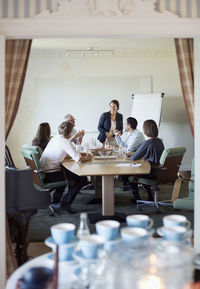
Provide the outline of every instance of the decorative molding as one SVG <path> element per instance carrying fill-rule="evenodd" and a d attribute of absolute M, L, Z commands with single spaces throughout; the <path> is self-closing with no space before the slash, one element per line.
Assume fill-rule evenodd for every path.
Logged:
<path fill-rule="evenodd" d="M 75 0 L 77 1 L 69 0 L 58 0 L 58 11 L 51 12 L 48 10 L 39 14 L 35 16 L 36 18 L 47 17 L 63 18 L 68 17 L 104 17 L 111 18 L 119 16 L 120 17 L 130 17 L 135 19 L 158 18 L 180 18 L 177 15 L 165 10 L 161 12 L 156 11 L 155 6 L 157 1 L 155 0 L 108 0 Z"/>

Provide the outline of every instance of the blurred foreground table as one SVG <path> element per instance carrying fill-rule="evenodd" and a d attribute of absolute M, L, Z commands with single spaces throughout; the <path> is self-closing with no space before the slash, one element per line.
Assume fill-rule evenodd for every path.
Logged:
<path fill-rule="evenodd" d="M 48 253 L 40 256 L 31 260 L 31 261 L 26 262 L 25 264 L 21 266 L 12 274 L 8 280 L 6 285 L 6 289 L 16 289 L 17 281 L 21 278 L 23 274 L 31 268 L 34 267 L 40 267 L 42 266 L 47 267 L 52 269 L 55 262 L 48 257 L 52 254 Z M 59 269 L 58 282 L 58 289 L 70 289 L 71 287 L 72 282 L 76 280 L 77 276 L 72 273 L 80 266 L 74 259 L 73 261 L 67 262 L 59 262 L 59 266 L 58 271 Z"/>

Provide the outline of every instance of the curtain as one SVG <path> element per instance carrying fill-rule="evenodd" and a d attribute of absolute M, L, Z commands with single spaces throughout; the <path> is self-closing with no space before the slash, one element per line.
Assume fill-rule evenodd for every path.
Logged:
<path fill-rule="evenodd" d="M 186 39 L 180 38 L 182 39 L 175 39 L 175 45 L 176 51 L 179 70 L 181 84 L 183 96 L 187 113 L 188 118 L 192 133 L 193 137 L 194 135 L 194 88 L 193 67 L 193 62 L 194 64 L 193 57 L 194 54 L 193 49 L 193 39 Z"/>
<path fill-rule="evenodd" d="M 6 139 L 11 129 L 13 124 L 18 110 L 26 72 L 30 51 L 32 40 L 6 40 L 6 63 L 5 61 L 6 68 L 6 89 L 5 96 L 6 94 L 5 105 L 5 125 Z M 17 265 L 10 237 L 7 217 L 6 220 L 6 258 L 7 278 L 17 267 Z"/>
<path fill-rule="evenodd" d="M 11 129 L 15 119 L 19 106 L 22 91 L 25 78 L 26 71 L 29 57 L 31 45 L 32 40 L 7 40 L 6 43 L 6 98 L 5 103 L 6 107 L 5 110 L 5 118 L 6 116 L 5 125 L 5 132 L 7 137 Z"/>

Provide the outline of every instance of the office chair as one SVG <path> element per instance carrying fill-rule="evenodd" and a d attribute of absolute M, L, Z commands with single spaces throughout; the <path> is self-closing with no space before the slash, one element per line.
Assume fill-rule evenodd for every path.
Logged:
<path fill-rule="evenodd" d="M 190 178 L 183 177 L 180 175 L 181 182 L 185 181 L 189 181 L 188 188 L 189 186 L 189 193 L 188 197 L 180 198 L 179 199 L 179 195 L 173 196 L 172 195 L 173 201 L 173 207 L 176 209 L 180 209 L 189 210 L 193 211 L 194 209 L 194 160 L 193 158 L 192 165 L 191 174 Z"/>
<path fill-rule="evenodd" d="M 17 169 L 14 163 L 8 146 L 5 146 L 5 176 L 6 210 L 9 227 L 10 237 L 7 241 L 11 240 L 13 244 L 15 256 L 17 261 L 18 266 L 24 264 L 28 259 L 27 251 L 28 243 L 28 231 L 30 218 L 37 213 L 37 209 L 39 209 L 47 207 L 50 199 L 48 190 L 41 190 L 36 189 L 33 185 L 32 178 L 33 174 L 31 169 Z"/>
<path fill-rule="evenodd" d="M 158 166 L 153 166 L 151 167 L 155 169 L 156 177 L 155 179 L 149 179 L 144 177 L 146 176 L 139 177 L 137 182 L 143 186 L 148 187 L 151 191 L 153 195 L 153 201 L 139 200 L 137 200 L 137 208 L 140 209 L 140 205 L 143 204 L 156 206 L 156 208 L 159 208 L 159 205 L 168 206 L 173 206 L 172 202 L 171 201 L 161 202 L 158 201 L 159 185 L 168 183 L 172 183 L 174 184 L 177 178 L 177 174 L 181 165 L 182 160 L 186 149 L 185 147 L 177 147 L 175 148 L 169 148 L 164 150 L 160 158 L 160 165 Z"/>
<path fill-rule="evenodd" d="M 67 180 L 50 182 L 49 183 L 45 182 L 45 173 L 47 170 L 40 169 L 40 165 L 39 160 L 42 153 L 42 149 L 38 146 L 27 145 L 23 145 L 21 151 L 27 165 L 28 166 L 32 168 L 33 172 L 33 182 L 35 186 L 44 189 L 48 189 L 50 194 L 50 198 L 51 200 L 49 206 L 50 212 L 49 216 L 54 216 L 55 209 L 61 208 L 60 207 L 60 203 L 55 203 L 54 201 L 54 197 L 55 189 L 58 188 L 62 187 L 64 192 L 65 187 L 68 185 Z M 48 169 L 49 172 L 53 170 L 49 170 Z"/>

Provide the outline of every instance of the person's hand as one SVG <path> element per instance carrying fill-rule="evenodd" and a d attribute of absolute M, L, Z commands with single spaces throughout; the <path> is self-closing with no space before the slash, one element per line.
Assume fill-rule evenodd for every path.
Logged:
<path fill-rule="evenodd" d="M 92 159 L 92 155 L 90 154 L 91 153 L 87 154 L 87 159 L 90 160 Z"/>
<path fill-rule="evenodd" d="M 78 138 L 82 136 L 82 132 L 80 131 L 79 131 L 73 135 L 73 139 L 74 139 Z"/>
<path fill-rule="evenodd" d="M 85 134 L 85 130 L 81 130 L 80 133 L 81 131 L 82 138 Z"/>
<path fill-rule="evenodd" d="M 116 136 L 121 136 L 121 131 L 120 131 L 116 129 L 113 131 L 113 134 Z"/>
<path fill-rule="evenodd" d="M 129 156 L 133 155 L 133 152 L 130 152 L 126 154 L 127 157 L 131 157 Z"/>
<path fill-rule="evenodd" d="M 107 138 L 111 138 L 113 136 L 112 133 L 108 132 L 105 133 L 105 134 Z"/>

